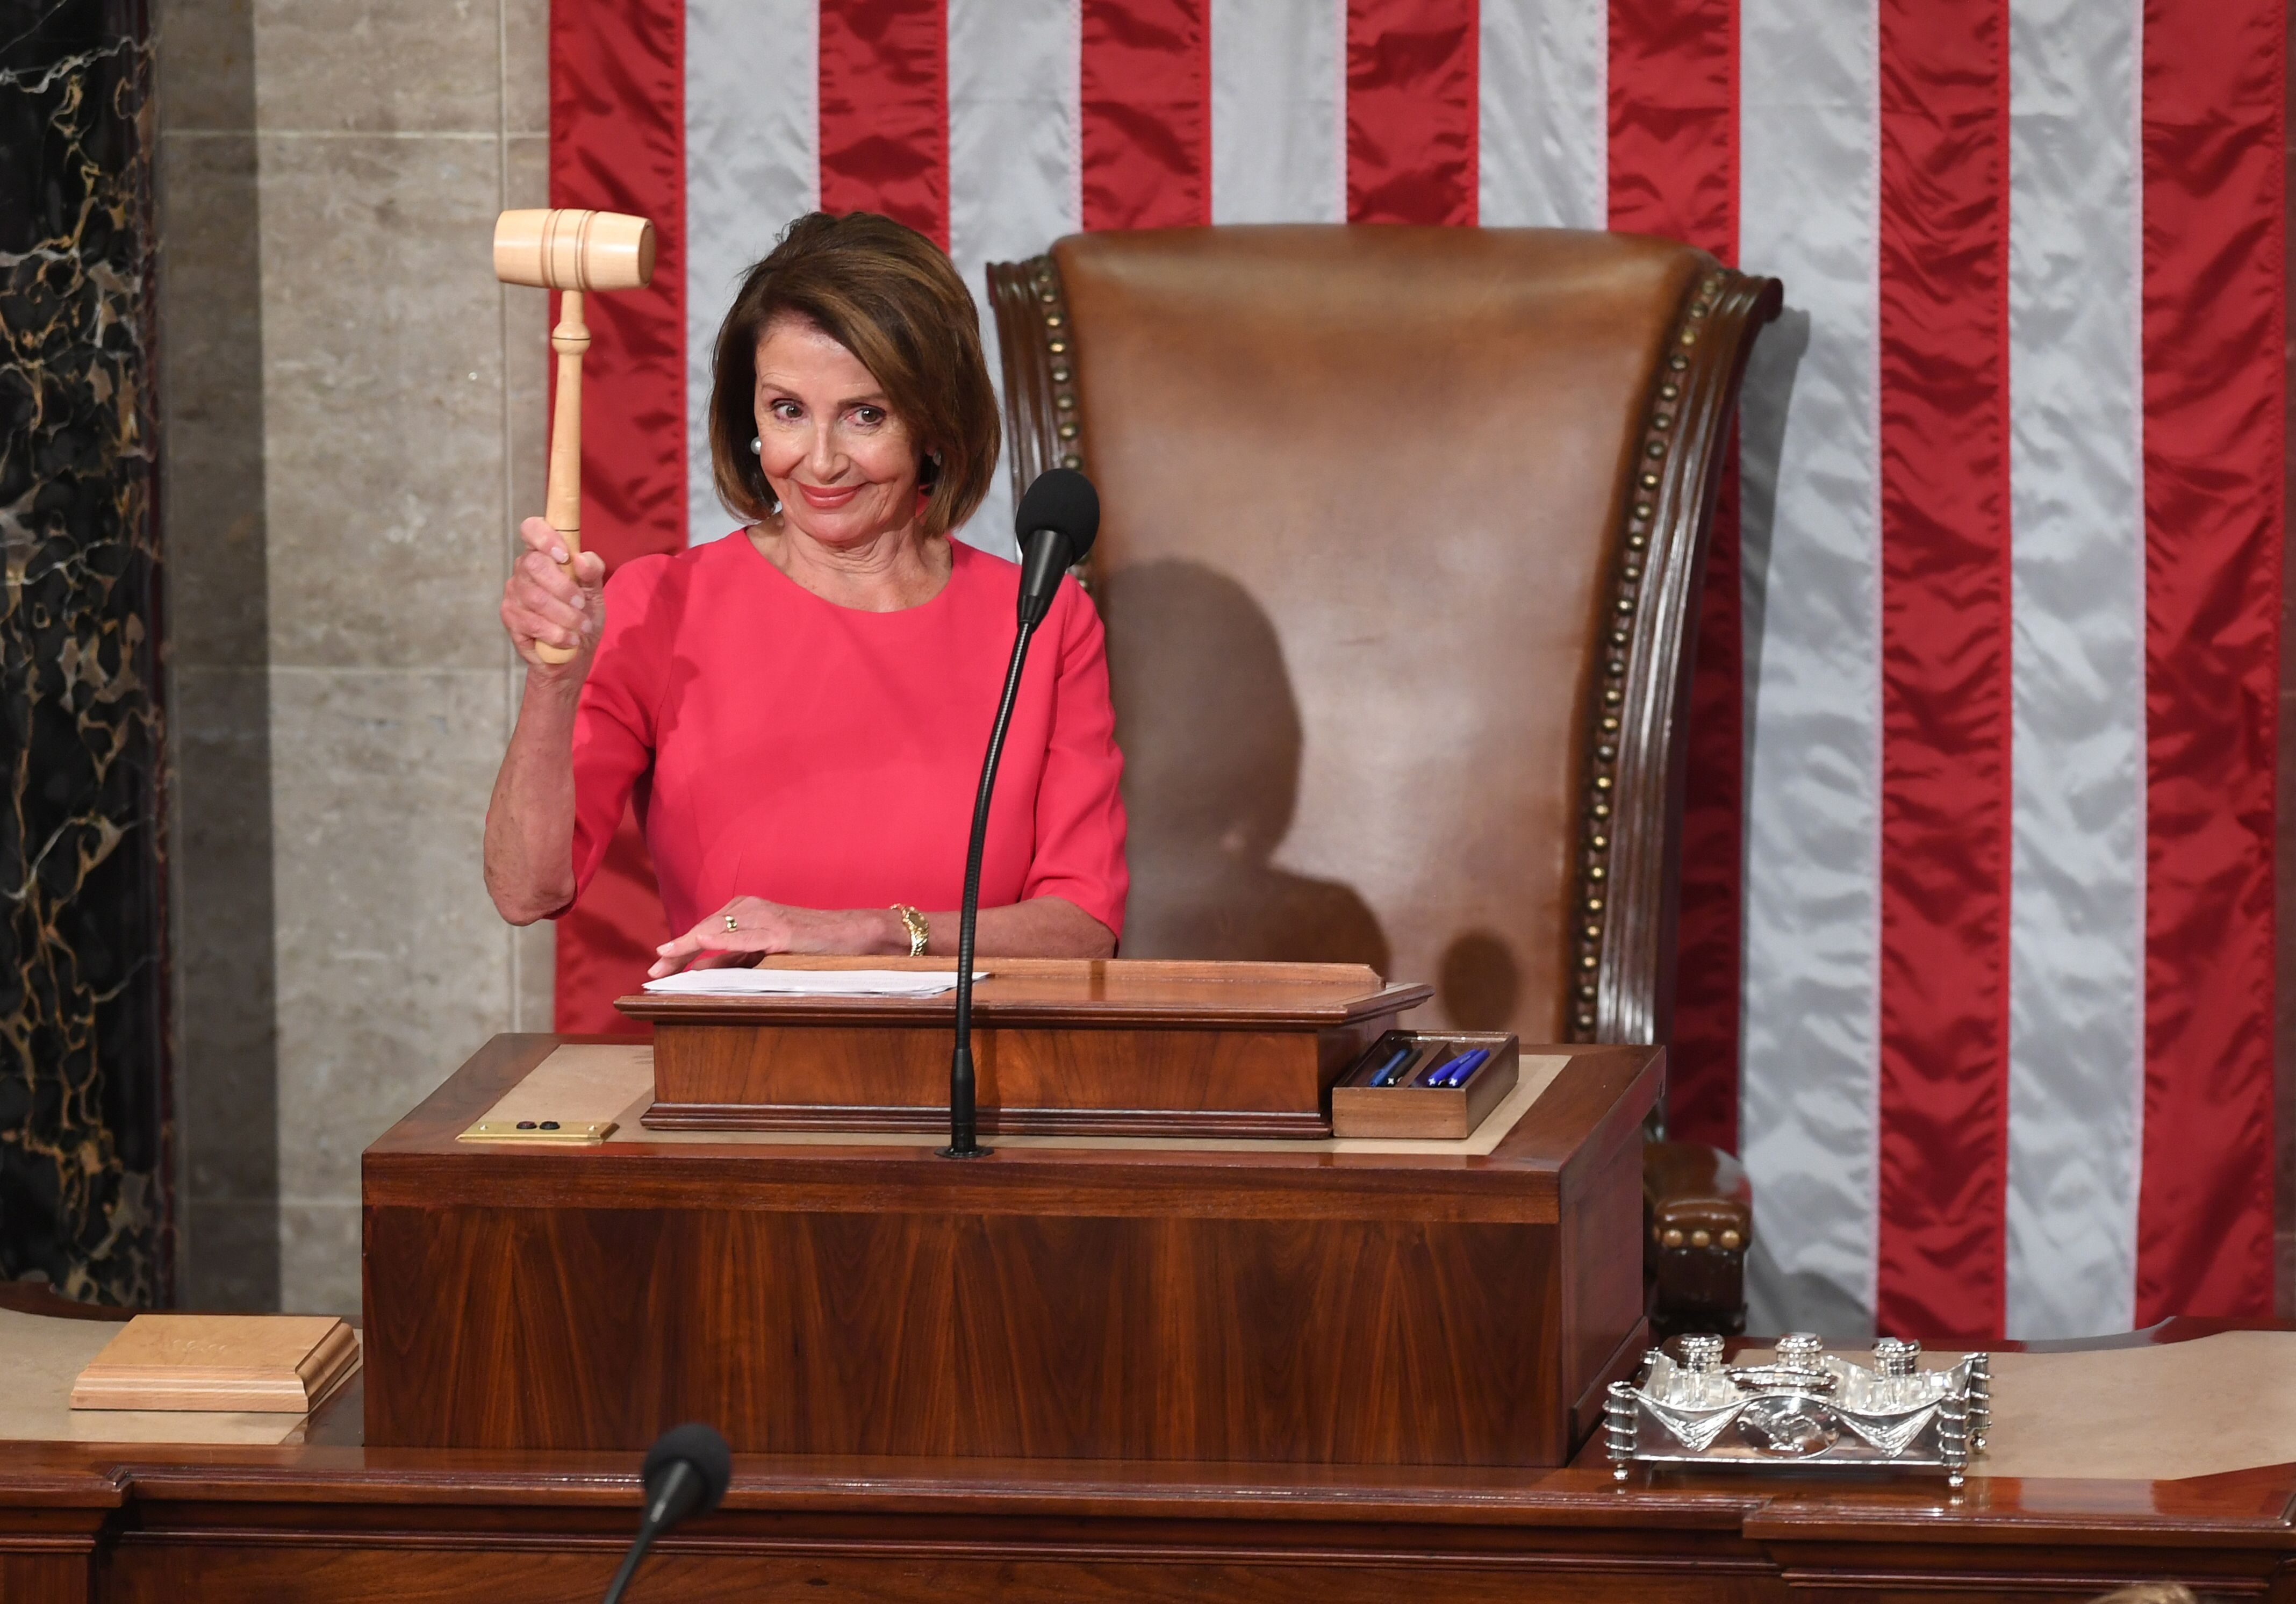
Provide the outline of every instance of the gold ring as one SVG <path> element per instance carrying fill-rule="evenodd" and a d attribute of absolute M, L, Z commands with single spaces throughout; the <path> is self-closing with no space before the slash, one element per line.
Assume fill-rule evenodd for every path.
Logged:
<path fill-rule="evenodd" d="M 738 932 L 739 926 L 735 916 L 729 913 L 723 916 L 726 931 L 731 932 Z"/>

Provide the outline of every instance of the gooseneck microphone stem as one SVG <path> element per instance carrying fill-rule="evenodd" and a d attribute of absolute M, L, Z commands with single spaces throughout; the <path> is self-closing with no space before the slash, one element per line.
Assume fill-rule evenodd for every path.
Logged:
<path fill-rule="evenodd" d="M 632 1544 L 604 1595 L 603 1604 L 619 1604 L 629 1582 L 650 1545 L 651 1532 L 644 1530 Z"/>
<path fill-rule="evenodd" d="M 655 1537 L 694 1503 L 704 1499 L 702 1473 L 690 1461 L 680 1460 L 671 1464 L 657 1486 L 650 1486 L 639 1530 L 604 1595 L 603 1604 L 618 1604 Z"/>
<path fill-rule="evenodd" d="M 1015 519 L 1021 572 L 1016 600 L 1016 629 L 1008 672 L 987 747 L 970 829 L 960 911 L 950 1091 L 950 1144 L 939 1154 L 946 1158 L 968 1159 L 986 1155 L 977 1137 L 976 1086 L 971 1033 L 975 950 L 985 843 L 995 782 L 1033 634 L 1047 615 L 1065 571 L 1089 553 L 1098 531 L 1098 496 L 1083 473 L 1058 467 L 1039 474 L 1021 498 Z"/>
<path fill-rule="evenodd" d="M 976 1122 L 976 1085 L 972 1050 L 971 1018 L 976 932 L 985 841 L 995 779 L 1022 675 L 1026 656 L 1037 621 L 1024 614 L 1019 619 L 1009 670 L 987 749 L 971 826 L 960 917 L 950 1099 L 950 1144 L 939 1153 L 946 1158 L 969 1158 L 985 1156 L 990 1151 L 978 1143 Z"/>

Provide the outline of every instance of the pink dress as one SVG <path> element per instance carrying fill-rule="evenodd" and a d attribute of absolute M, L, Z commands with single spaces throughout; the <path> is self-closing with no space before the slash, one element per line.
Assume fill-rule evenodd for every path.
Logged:
<path fill-rule="evenodd" d="M 953 573 L 939 596 L 915 607 L 881 614 L 840 607 L 799 586 L 739 534 L 674 555 L 627 562 L 607 582 L 605 629 L 579 702 L 572 748 L 578 810 L 572 852 L 578 885 L 587 885 L 629 801 L 647 837 L 671 930 L 681 934 L 739 894 L 813 909 L 881 908 L 905 902 L 932 912 L 959 906 L 969 825 L 984 749 L 1009 661 L 1020 572 L 1017 565 L 952 540 Z M 1030 647 L 992 803 L 981 884 L 983 908 L 1060 895 L 1120 934 L 1128 888 L 1126 831 L 1102 625 L 1088 596 L 1064 580 Z"/>

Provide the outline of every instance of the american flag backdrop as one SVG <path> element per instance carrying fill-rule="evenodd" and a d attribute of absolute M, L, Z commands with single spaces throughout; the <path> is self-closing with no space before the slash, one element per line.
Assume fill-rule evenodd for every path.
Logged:
<path fill-rule="evenodd" d="M 584 528 L 610 562 L 728 532 L 710 489 L 703 413 L 711 339 L 740 275 L 791 216 L 812 208 L 882 210 L 939 239 L 984 297 L 983 267 L 1078 230 L 1278 220 L 1603 227 L 1675 235 L 1786 284 L 1788 312 L 1757 350 L 1698 643 L 1674 1129 L 1742 1152 L 1757 1184 L 1753 1323 L 1980 1338 L 2101 1333 L 2179 1312 L 2262 1315 L 2271 1308 L 2273 827 L 2284 424 L 2282 0 L 561 0 L 552 7 L 552 203 L 641 211 L 661 228 L 654 287 L 591 304 Z M 641 856 L 628 843 L 560 929 L 561 1028 L 601 1029 L 661 924 Z M 1009 550 L 1003 485 L 967 533 Z"/>

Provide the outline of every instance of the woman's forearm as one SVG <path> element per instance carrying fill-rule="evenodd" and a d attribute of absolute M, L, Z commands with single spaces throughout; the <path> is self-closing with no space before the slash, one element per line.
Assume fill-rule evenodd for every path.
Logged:
<path fill-rule="evenodd" d="M 1047 894 L 1014 905 L 980 909 L 976 927 L 976 956 L 1105 958 L 1114 956 L 1117 940 L 1111 929 L 1066 899 Z M 926 914 L 930 934 L 929 953 L 955 956 L 958 950 L 959 914 L 952 910 Z"/>
<path fill-rule="evenodd" d="M 488 892 L 504 919 L 524 925 L 563 911 L 576 894 L 571 857 L 576 802 L 570 748 L 580 681 L 564 682 L 529 673 L 514 728 L 488 804 L 484 837 L 484 869 Z"/>

